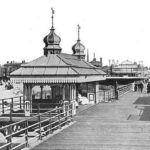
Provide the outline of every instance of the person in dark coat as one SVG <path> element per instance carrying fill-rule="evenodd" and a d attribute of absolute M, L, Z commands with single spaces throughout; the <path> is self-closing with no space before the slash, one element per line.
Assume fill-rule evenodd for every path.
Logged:
<path fill-rule="evenodd" d="M 135 84 L 134 89 L 135 93 L 137 90 L 137 84 Z"/>
<path fill-rule="evenodd" d="M 140 83 L 140 88 L 142 94 L 143 91 L 143 83 Z"/>
<path fill-rule="evenodd" d="M 147 93 L 150 93 L 150 83 L 148 83 L 147 86 Z"/>

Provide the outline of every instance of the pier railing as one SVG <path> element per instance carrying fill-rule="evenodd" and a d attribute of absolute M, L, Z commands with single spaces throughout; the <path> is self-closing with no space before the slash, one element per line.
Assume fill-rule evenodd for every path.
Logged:
<path fill-rule="evenodd" d="M 8 115 L 12 116 L 10 115 L 17 113 L 17 115 L 20 115 L 25 114 L 25 110 L 28 109 L 29 109 L 30 113 L 35 115 L 35 114 L 47 111 L 56 107 L 62 107 L 64 105 L 64 101 L 60 101 L 58 104 L 58 102 L 56 103 L 48 102 L 48 100 L 46 103 L 44 98 L 41 102 L 26 101 L 28 100 L 25 101 L 23 98 L 23 96 L 18 96 L 16 97 L 6 98 L 4 99 L 0 99 L 0 116 L 3 115 Z M 27 102 L 29 103 L 26 103 Z M 26 108 L 27 107 L 29 108 Z"/>
<path fill-rule="evenodd" d="M 118 95 L 119 97 L 132 90 L 132 83 L 129 84 L 120 86 L 117 88 L 118 92 Z"/>
<path fill-rule="evenodd" d="M 55 130 L 60 129 L 65 125 L 73 121 L 73 113 L 74 115 L 73 104 L 71 103 L 67 103 L 69 104 L 65 104 L 64 107 L 58 107 L 44 113 L 40 113 L 32 117 L 28 117 L 25 119 L 15 123 L 11 123 L 11 124 L 0 128 L 1 133 L 3 133 L 4 134 L 7 141 L 8 142 L 2 143 L 0 141 L 0 149 L 4 149 L 11 150 L 21 149 L 25 147 L 29 147 L 30 145 L 31 144 L 38 140 L 42 140 L 43 137 L 53 133 Z M 14 138 L 19 139 L 14 142 Z"/>
<path fill-rule="evenodd" d="M 117 89 L 117 93 L 116 93 L 114 87 L 113 89 L 101 90 L 97 93 L 99 93 L 100 101 L 101 102 L 106 102 L 110 101 L 114 99 L 116 99 L 116 94 L 118 94 L 117 96 L 119 97 L 128 92 L 131 91 L 132 87 L 132 84 L 129 84 L 125 85 L 120 85 Z"/>
<path fill-rule="evenodd" d="M 18 110 L 23 109 L 24 106 L 22 105 L 24 105 L 23 96 L 16 96 L 18 97 L 14 97 L 8 98 L 0 99 L 0 115 L 3 114 L 10 112 L 12 106 L 12 109 Z"/>

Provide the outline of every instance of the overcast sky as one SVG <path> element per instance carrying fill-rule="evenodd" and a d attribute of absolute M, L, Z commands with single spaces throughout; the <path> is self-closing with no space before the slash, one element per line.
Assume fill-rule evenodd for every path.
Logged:
<path fill-rule="evenodd" d="M 72 45 L 76 43 L 77 37 L 77 24 L 80 24 L 81 28 L 81 43 L 85 45 L 86 49 L 89 49 L 90 59 L 91 61 L 93 58 L 94 51 L 98 61 L 101 56 L 103 59 L 103 63 L 107 65 L 109 59 L 119 60 L 119 62 L 123 61 L 127 59 L 138 62 L 142 60 L 144 61 L 144 65 L 150 66 L 150 0 L 0 0 L 0 65 L 8 61 L 21 61 L 23 60 L 30 61 L 43 55 L 43 46 L 44 48 L 43 38 L 48 34 L 51 27 L 51 7 L 55 8 L 54 21 L 55 33 L 60 36 L 62 40 L 60 44 L 63 53 L 72 53 Z"/>

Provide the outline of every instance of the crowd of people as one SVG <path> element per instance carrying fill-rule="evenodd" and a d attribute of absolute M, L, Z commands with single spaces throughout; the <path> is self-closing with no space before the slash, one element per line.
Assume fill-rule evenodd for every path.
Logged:
<path fill-rule="evenodd" d="M 0 86 L 5 86 L 3 87 L 7 90 L 13 89 L 13 84 L 9 81 L 11 80 L 1 80 L 0 82 Z"/>
<path fill-rule="evenodd" d="M 150 82 L 137 82 L 139 83 L 135 83 L 134 86 L 134 90 L 135 92 L 139 92 L 143 93 L 143 91 L 146 93 L 150 93 Z"/>

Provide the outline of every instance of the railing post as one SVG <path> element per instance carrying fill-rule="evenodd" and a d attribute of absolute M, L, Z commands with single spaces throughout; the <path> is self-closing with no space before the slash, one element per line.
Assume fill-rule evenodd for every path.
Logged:
<path fill-rule="evenodd" d="M 2 99 L 2 114 L 4 114 L 4 99 Z"/>
<path fill-rule="evenodd" d="M 105 101 L 105 90 L 104 92 L 104 103 Z"/>
<path fill-rule="evenodd" d="M 25 111 L 25 99 L 23 97 L 23 108 Z"/>
<path fill-rule="evenodd" d="M 68 110 L 69 112 L 68 105 L 67 103 L 65 107 L 66 111 L 66 115 L 67 125 L 68 123 L 68 119 L 69 121 L 68 117 L 69 115 L 67 114 L 69 114 Z"/>
<path fill-rule="evenodd" d="M 60 121 L 61 118 L 60 113 L 61 115 L 60 108 L 59 106 L 58 108 L 58 117 L 59 129 L 61 129 L 61 124 L 60 126 L 61 123 L 61 119 Z"/>
<path fill-rule="evenodd" d="M 11 137 L 12 131 L 12 126 L 11 125 L 6 129 L 8 129 L 8 133 L 9 137 L 7 139 L 7 143 L 9 143 L 8 147 L 7 145 L 7 150 L 11 150 L 12 146 L 12 135 Z"/>
<path fill-rule="evenodd" d="M 67 106 L 72 108 L 69 108 L 71 115 L 71 121 L 73 121 L 73 108 L 74 110 L 73 105 L 73 102 Z"/>
<path fill-rule="evenodd" d="M 41 129 L 41 117 L 39 112 L 38 116 L 39 128 L 39 140 L 42 140 Z"/>
<path fill-rule="evenodd" d="M 11 98 L 12 110 L 13 108 L 13 98 Z"/>
<path fill-rule="evenodd" d="M 29 146 L 28 133 L 28 120 L 25 120 L 25 139 L 26 147 L 30 147 Z"/>
<path fill-rule="evenodd" d="M 12 119 L 13 107 L 12 103 L 10 103 L 10 122 L 12 122 Z"/>
<path fill-rule="evenodd" d="M 52 129 L 52 118 L 51 120 L 52 116 L 50 111 L 49 113 L 49 132 L 47 133 L 51 134 L 53 132 Z"/>

